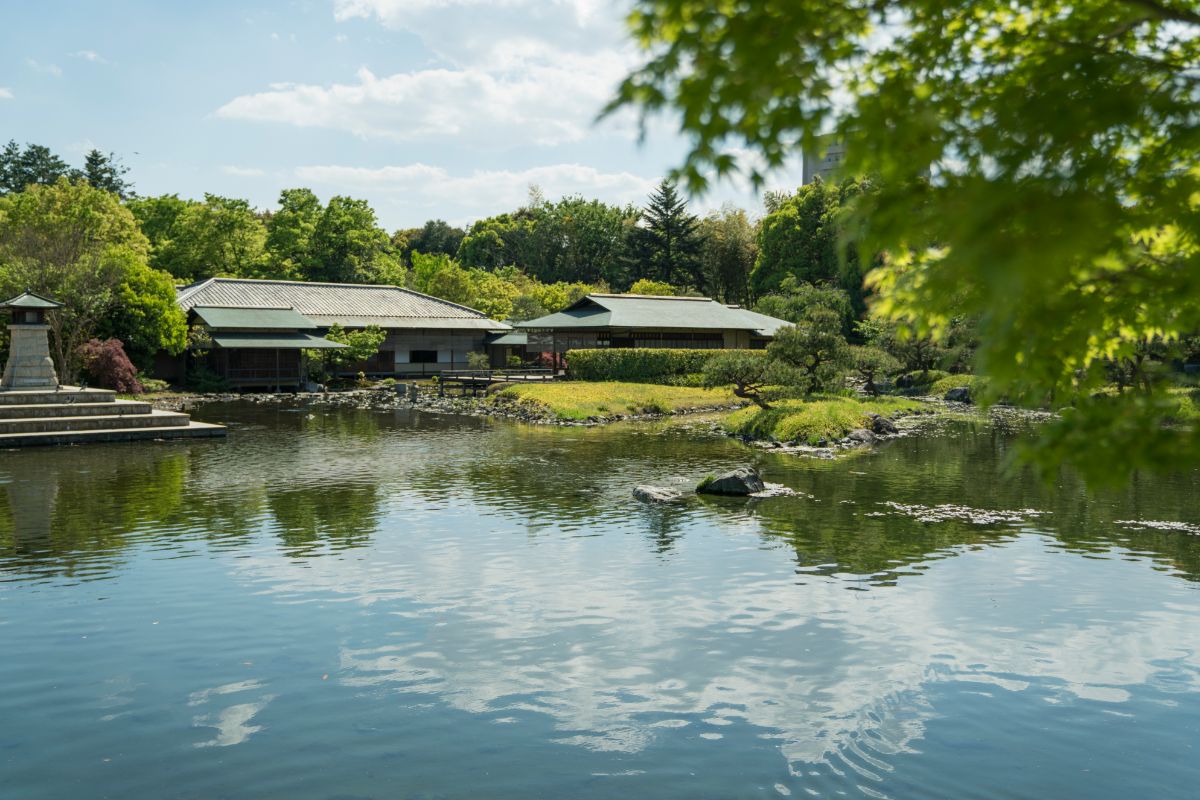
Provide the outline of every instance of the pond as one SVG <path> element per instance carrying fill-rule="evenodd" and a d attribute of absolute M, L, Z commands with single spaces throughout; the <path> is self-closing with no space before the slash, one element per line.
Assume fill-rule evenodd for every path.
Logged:
<path fill-rule="evenodd" d="M 1200 474 L 1136 480 L 1123 492 L 1091 496 L 1067 473 L 1053 487 L 1002 467 L 1021 432 L 1010 425 L 963 421 L 853 457 L 827 462 L 749 449 L 696 421 L 564 429 L 429 414 L 231 404 L 204 406 L 195 417 L 231 423 L 229 439 L 0 452 L 0 798 L 665 798 L 890 797 L 1118 798 L 1195 796 L 1200 765 Z M 797 495 L 753 500 L 694 500 L 677 507 L 642 506 L 629 493 L 637 483 L 683 482 L 750 462 Z"/>

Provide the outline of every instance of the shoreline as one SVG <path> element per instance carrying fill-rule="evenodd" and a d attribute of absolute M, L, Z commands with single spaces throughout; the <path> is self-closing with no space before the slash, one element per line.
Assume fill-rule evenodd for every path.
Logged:
<path fill-rule="evenodd" d="M 140 397 L 155 408 L 167 411 L 185 411 L 203 405 L 227 402 L 245 402 L 261 405 L 281 405 L 288 404 L 360 409 L 378 411 L 413 410 L 444 414 L 507 419 L 532 424 L 571 427 L 593 427 L 628 421 L 650 421 L 688 415 L 734 411 L 745 407 L 744 403 L 724 405 L 690 407 L 664 413 L 622 414 L 595 416 L 580 420 L 559 418 L 549 407 L 537 403 L 489 395 L 474 397 L 442 397 L 434 393 L 421 394 L 415 401 L 393 389 L 372 388 L 332 392 L 309 393 L 305 392 L 248 394 L 226 393 L 207 394 L 195 393 L 167 393 Z"/>

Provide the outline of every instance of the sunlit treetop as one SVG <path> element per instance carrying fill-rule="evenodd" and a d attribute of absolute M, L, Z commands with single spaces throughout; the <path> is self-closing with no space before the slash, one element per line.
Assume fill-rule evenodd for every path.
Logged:
<path fill-rule="evenodd" d="M 867 277 L 878 293 L 875 311 L 937 336 L 961 313 L 980 317 L 978 366 L 1010 400 L 1075 406 L 1059 423 L 1046 427 L 1035 457 L 1044 467 L 1070 461 L 1095 482 L 1119 481 L 1136 467 L 1172 468 L 1200 463 L 1196 434 L 1186 427 L 1162 428 L 1177 402 L 1160 386 L 1147 384 L 1117 398 L 1094 399 L 1113 366 L 1153 346 L 1161 351 L 1200 328 L 1200 15 L 1192 3 L 1151 0 L 1081 0 L 1077 2 L 816 2 L 812 0 L 640 0 L 629 20 L 649 60 L 623 83 L 613 105 L 674 113 L 693 145 L 678 173 L 694 191 L 717 176 L 740 171 L 758 181 L 830 132 L 846 144 L 845 174 L 873 174 L 881 188 L 858 203 L 859 242 L 874 253 L 886 253 L 885 265 Z"/>

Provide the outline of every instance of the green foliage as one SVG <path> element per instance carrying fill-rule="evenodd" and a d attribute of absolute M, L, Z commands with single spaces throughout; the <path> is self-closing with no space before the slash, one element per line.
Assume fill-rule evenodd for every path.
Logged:
<path fill-rule="evenodd" d="M 314 225 L 309 255 L 304 259 L 306 279 L 317 281 L 359 283 L 379 283 L 395 281 L 402 273 L 402 266 L 398 255 L 394 252 L 390 238 L 377 224 L 374 212 L 366 201 L 342 196 L 334 196 L 329 202 Z M 306 198 L 296 197 L 297 202 L 306 203 Z"/>
<path fill-rule="evenodd" d="M 124 200 L 133 196 L 133 185 L 125 177 L 129 170 L 114 153 L 105 154 L 93 147 L 86 155 L 81 177 L 95 188 L 113 193 Z"/>
<path fill-rule="evenodd" d="M 898 372 L 901 366 L 899 361 L 882 349 L 868 346 L 850 346 L 849 351 L 849 363 L 852 369 L 864 382 L 864 390 L 873 396 L 879 393 L 876 380 Z"/>
<path fill-rule="evenodd" d="M 66 163 L 43 145 L 27 144 L 23 150 L 15 140 L 10 140 L 0 153 L 0 195 L 21 192 L 28 186 L 36 184 L 45 185 L 54 185 L 59 179 L 77 177 Z"/>
<path fill-rule="evenodd" d="M 265 248 L 267 253 L 268 271 L 272 277 L 283 279 L 295 279 L 309 273 L 314 255 L 312 249 L 314 235 L 323 214 L 321 202 L 311 190 L 304 188 L 282 190 L 279 199 L 279 209 L 270 215 L 265 224 L 266 230 Z"/>
<path fill-rule="evenodd" d="M 628 294 L 656 296 L 679 296 L 684 294 L 684 291 L 677 287 L 665 282 L 643 278 L 634 282 L 629 289 Z"/>
<path fill-rule="evenodd" d="M 474 370 L 485 370 L 490 368 L 490 360 L 488 354 L 480 352 L 472 352 L 467 354 L 467 359 L 468 368 Z"/>
<path fill-rule="evenodd" d="M 706 388 L 732 386 L 733 394 L 737 397 L 750 400 L 760 407 L 766 409 L 770 407 L 762 394 L 770 383 L 777 379 L 773 374 L 773 364 L 763 351 L 748 351 L 730 350 L 720 352 L 709 359 L 704 366 L 702 384 Z"/>
<path fill-rule="evenodd" d="M 193 391 L 201 393 L 219 393 L 229 391 L 229 384 L 225 378 L 204 364 L 194 364 L 188 371 L 185 381 L 187 388 Z"/>
<path fill-rule="evenodd" d="M 371 325 L 363 329 L 354 331 L 344 331 L 340 325 L 335 323 L 326 334 L 325 338 L 348 346 L 344 348 L 324 351 L 331 354 L 333 363 L 338 364 L 350 364 L 369 359 L 378 353 L 381 346 L 386 338 L 387 333 L 377 326 Z"/>
<path fill-rule="evenodd" d="M 164 392 L 169 389 L 169 385 L 167 381 L 159 379 L 140 376 L 138 377 L 143 387 L 145 392 L 150 393 Z"/>
<path fill-rule="evenodd" d="M 977 399 L 987 397 L 989 393 L 989 382 L 986 377 L 967 374 L 953 374 L 937 379 L 929 385 L 928 394 L 937 397 L 943 397 L 950 389 L 963 388 L 969 389 L 972 397 Z"/>
<path fill-rule="evenodd" d="M 948 344 L 927 334 L 920 334 L 912 326 L 878 319 L 861 321 L 856 327 L 859 334 L 869 345 L 884 350 L 898 360 L 905 371 L 927 373 L 918 381 L 926 383 L 936 379 L 929 379 L 928 374 L 952 362 L 957 362 L 962 359 Z"/>
<path fill-rule="evenodd" d="M 804 318 L 810 309 L 819 308 L 829 309 L 837 313 L 842 321 L 843 333 L 849 333 L 854 313 L 850 297 L 845 291 L 827 284 L 816 285 L 800 281 L 789 275 L 782 280 L 777 290 L 760 298 L 753 308 L 757 312 L 795 323 Z"/>
<path fill-rule="evenodd" d="M 836 311 L 818 306 L 809 308 L 794 325 L 781 329 L 767 348 L 768 358 L 796 371 L 791 382 L 807 393 L 823 391 L 833 388 L 849 364 L 850 353 L 849 346 L 842 333 L 841 319 Z"/>
<path fill-rule="evenodd" d="M 564 381 L 532 384 L 510 384 L 494 395 L 501 401 L 515 401 L 530 405 L 543 411 L 549 417 L 565 420 L 581 420 L 628 415 L 667 414 L 690 409 L 731 405 L 735 399 L 728 391 L 722 390 L 610 381 L 601 382 Z"/>
<path fill-rule="evenodd" d="M 1200 329 L 1200 217 L 1195 65 L 1200 61 L 1200 16 L 1190 4 L 1162 0 L 947 3 L 918 0 L 886 5 L 865 0 L 835 4 L 801 1 L 787 4 L 693 0 L 639 0 L 629 22 L 649 61 L 624 82 L 614 104 L 676 110 L 693 145 L 680 171 L 693 189 L 740 168 L 732 149 L 744 150 L 749 174 L 756 183 L 798 151 L 816 150 L 821 134 L 832 129 L 845 148 L 842 173 L 876 175 L 880 189 L 855 201 L 853 235 L 865 252 L 886 254 L 870 280 L 881 316 L 911 325 L 918 335 L 944 340 L 955 316 L 978 320 L 975 366 L 1017 402 L 1070 401 L 1075 411 L 1044 431 L 1036 461 L 1043 468 L 1064 462 L 1122 479 L 1136 468 L 1172 469 L 1181 459 L 1151 457 L 1173 440 L 1179 453 L 1195 452 L 1194 434 L 1162 428 L 1168 406 L 1152 386 L 1097 402 L 1090 397 L 1108 378 L 1105 366 L 1157 336 L 1170 341 Z"/>
<path fill-rule="evenodd" d="M 462 229 L 452 226 L 442 220 L 437 219 L 427 221 L 422 228 L 405 232 L 408 254 L 414 252 L 435 255 L 455 256 L 458 252 L 465 234 Z"/>
<path fill-rule="evenodd" d="M 153 246 L 151 265 L 184 281 L 196 281 L 219 275 L 252 277 L 259 274 L 265 263 L 265 230 L 262 222 L 246 200 L 207 194 L 203 203 L 181 200 L 175 195 L 133 201 L 131 208 L 145 226 Z"/>
<path fill-rule="evenodd" d="M 140 261 L 132 260 L 127 265 L 121 280 L 115 291 L 114 304 L 111 310 L 97 325 L 98 336 L 120 338 L 131 359 L 143 369 L 148 369 L 156 352 L 163 351 L 175 355 L 182 353 L 187 344 L 187 326 L 186 313 L 177 305 L 174 282 L 168 274 L 151 268 Z"/>
<path fill-rule="evenodd" d="M 360 330 L 348 331 L 335 322 L 324 336 L 330 341 L 346 345 L 342 348 L 326 348 L 305 350 L 304 354 L 309 364 L 310 375 L 316 380 L 324 381 L 336 376 L 339 369 L 370 359 L 376 355 L 387 336 L 386 332 L 377 326 L 372 325 Z"/>
<path fill-rule="evenodd" d="M 863 271 L 859 263 L 858 247 L 847 238 L 847 218 L 852 201 L 861 194 L 872 190 L 868 182 L 850 179 L 838 184 L 824 183 L 819 177 L 810 184 L 800 187 L 794 195 L 777 197 L 773 208 L 762 221 L 759 236 L 759 252 L 750 280 L 752 292 L 757 296 L 780 291 L 784 281 L 790 278 L 803 283 L 824 283 L 839 287 L 845 292 L 856 316 L 864 312 Z"/>
<path fill-rule="evenodd" d="M 494 270 L 507 265 L 518 266 L 534 279 L 547 282 L 570 281 L 624 286 L 628 284 L 626 252 L 626 240 L 638 213 L 634 208 L 614 206 L 576 196 L 568 196 L 553 204 L 535 195 L 528 206 L 510 214 L 503 214 L 482 220 L 472 225 L 458 250 L 458 259 L 465 267 Z"/>
<path fill-rule="evenodd" d="M 574 380 L 592 381 L 666 382 L 669 378 L 704 372 L 708 361 L 715 356 L 732 351 L 664 348 L 660 349 L 640 348 L 606 348 L 602 349 L 581 349 L 567 351 L 566 358 L 569 373 Z"/>
<path fill-rule="evenodd" d="M 895 384 L 898 389 L 909 389 L 928 394 L 934 384 L 951 376 L 946 371 L 930 369 L 932 370 L 913 370 L 896 376 Z"/>
<path fill-rule="evenodd" d="M 700 221 L 699 231 L 704 243 L 701 254 L 704 283 L 714 297 L 731 304 L 745 304 L 750 298 L 750 276 L 759 252 L 755 227 L 750 221 L 745 211 L 727 205 L 718 212 L 712 212 Z"/>
<path fill-rule="evenodd" d="M 180 312 L 174 307 L 174 291 L 169 278 L 150 269 L 146 262 L 149 245 L 130 212 L 114 194 L 94 188 L 82 181 L 71 183 L 64 178 L 52 185 L 31 184 L 26 190 L 0 198 L 0 292 L 9 297 L 27 288 L 63 303 L 65 307 L 49 314 L 53 352 L 62 380 L 73 381 L 79 373 L 79 346 L 98 335 L 127 337 L 136 355 L 145 356 L 158 345 L 178 352 L 186 328 Z"/>
<path fill-rule="evenodd" d="M 634 278 L 649 278 L 671 284 L 680 284 L 694 287 L 702 292 L 707 288 L 701 260 L 702 239 L 697 216 L 688 213 L 685 199 L 679 194 L 673 181 L 664 178 L 640 216 L 644 224 L 631 228 L 628 245 Z"/>
<path fill-rule="evenodd" d="M 918 411 L 923 407 L 919 401 L 886 397 L 865 401 L 848 398 L 801 400 L 783 400 L 767 410 L 754 405 L 729 415 L 722 423 L 730 432 L 750 438 L 815 445 L 844 438 L 850 431 L 868 426 L 870 413 L 893 417 Z"/>

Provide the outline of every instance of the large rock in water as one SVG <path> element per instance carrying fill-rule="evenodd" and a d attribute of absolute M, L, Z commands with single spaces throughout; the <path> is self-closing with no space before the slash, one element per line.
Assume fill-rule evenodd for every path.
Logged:
<path fill-rule="evenodd" d="M 850 431 L 845 438 L 848 443 L 859 446 L 867 446 L 875 444 L 876 438 L 872 432 L 866 429 L 856 429 Z"/>
<path fill-rule="evenodd" d="M 943 399 L 950 402 L 972 403 L 972 399 L 969 387 L 958 387 L 948 390 Z"/>
<path fill-rule="evenodd" d="M 671 488 L 645 485 L 639 485 L 632 491 L 635 498 L 643 502 L 650 503 L 673 503 L 683 501 L 684 495 L 679 491 Z"/>
<path fill-rule="evenodd" d="M 897 427 L 891 420 L 876 413 L 868 413 L 869 425 L 869 430 L 876 435 L 893 435 L 899 432 Z"/>
<path fill-rule="evenodd" d="M 757 470 L 750 467 L 741 467 L 731 472 L 725 473 L 703 483 L 697 487 L 697 492 L 709 494 L 740 495 L 744 496 L 763 491 L 766 487 Z"/>

